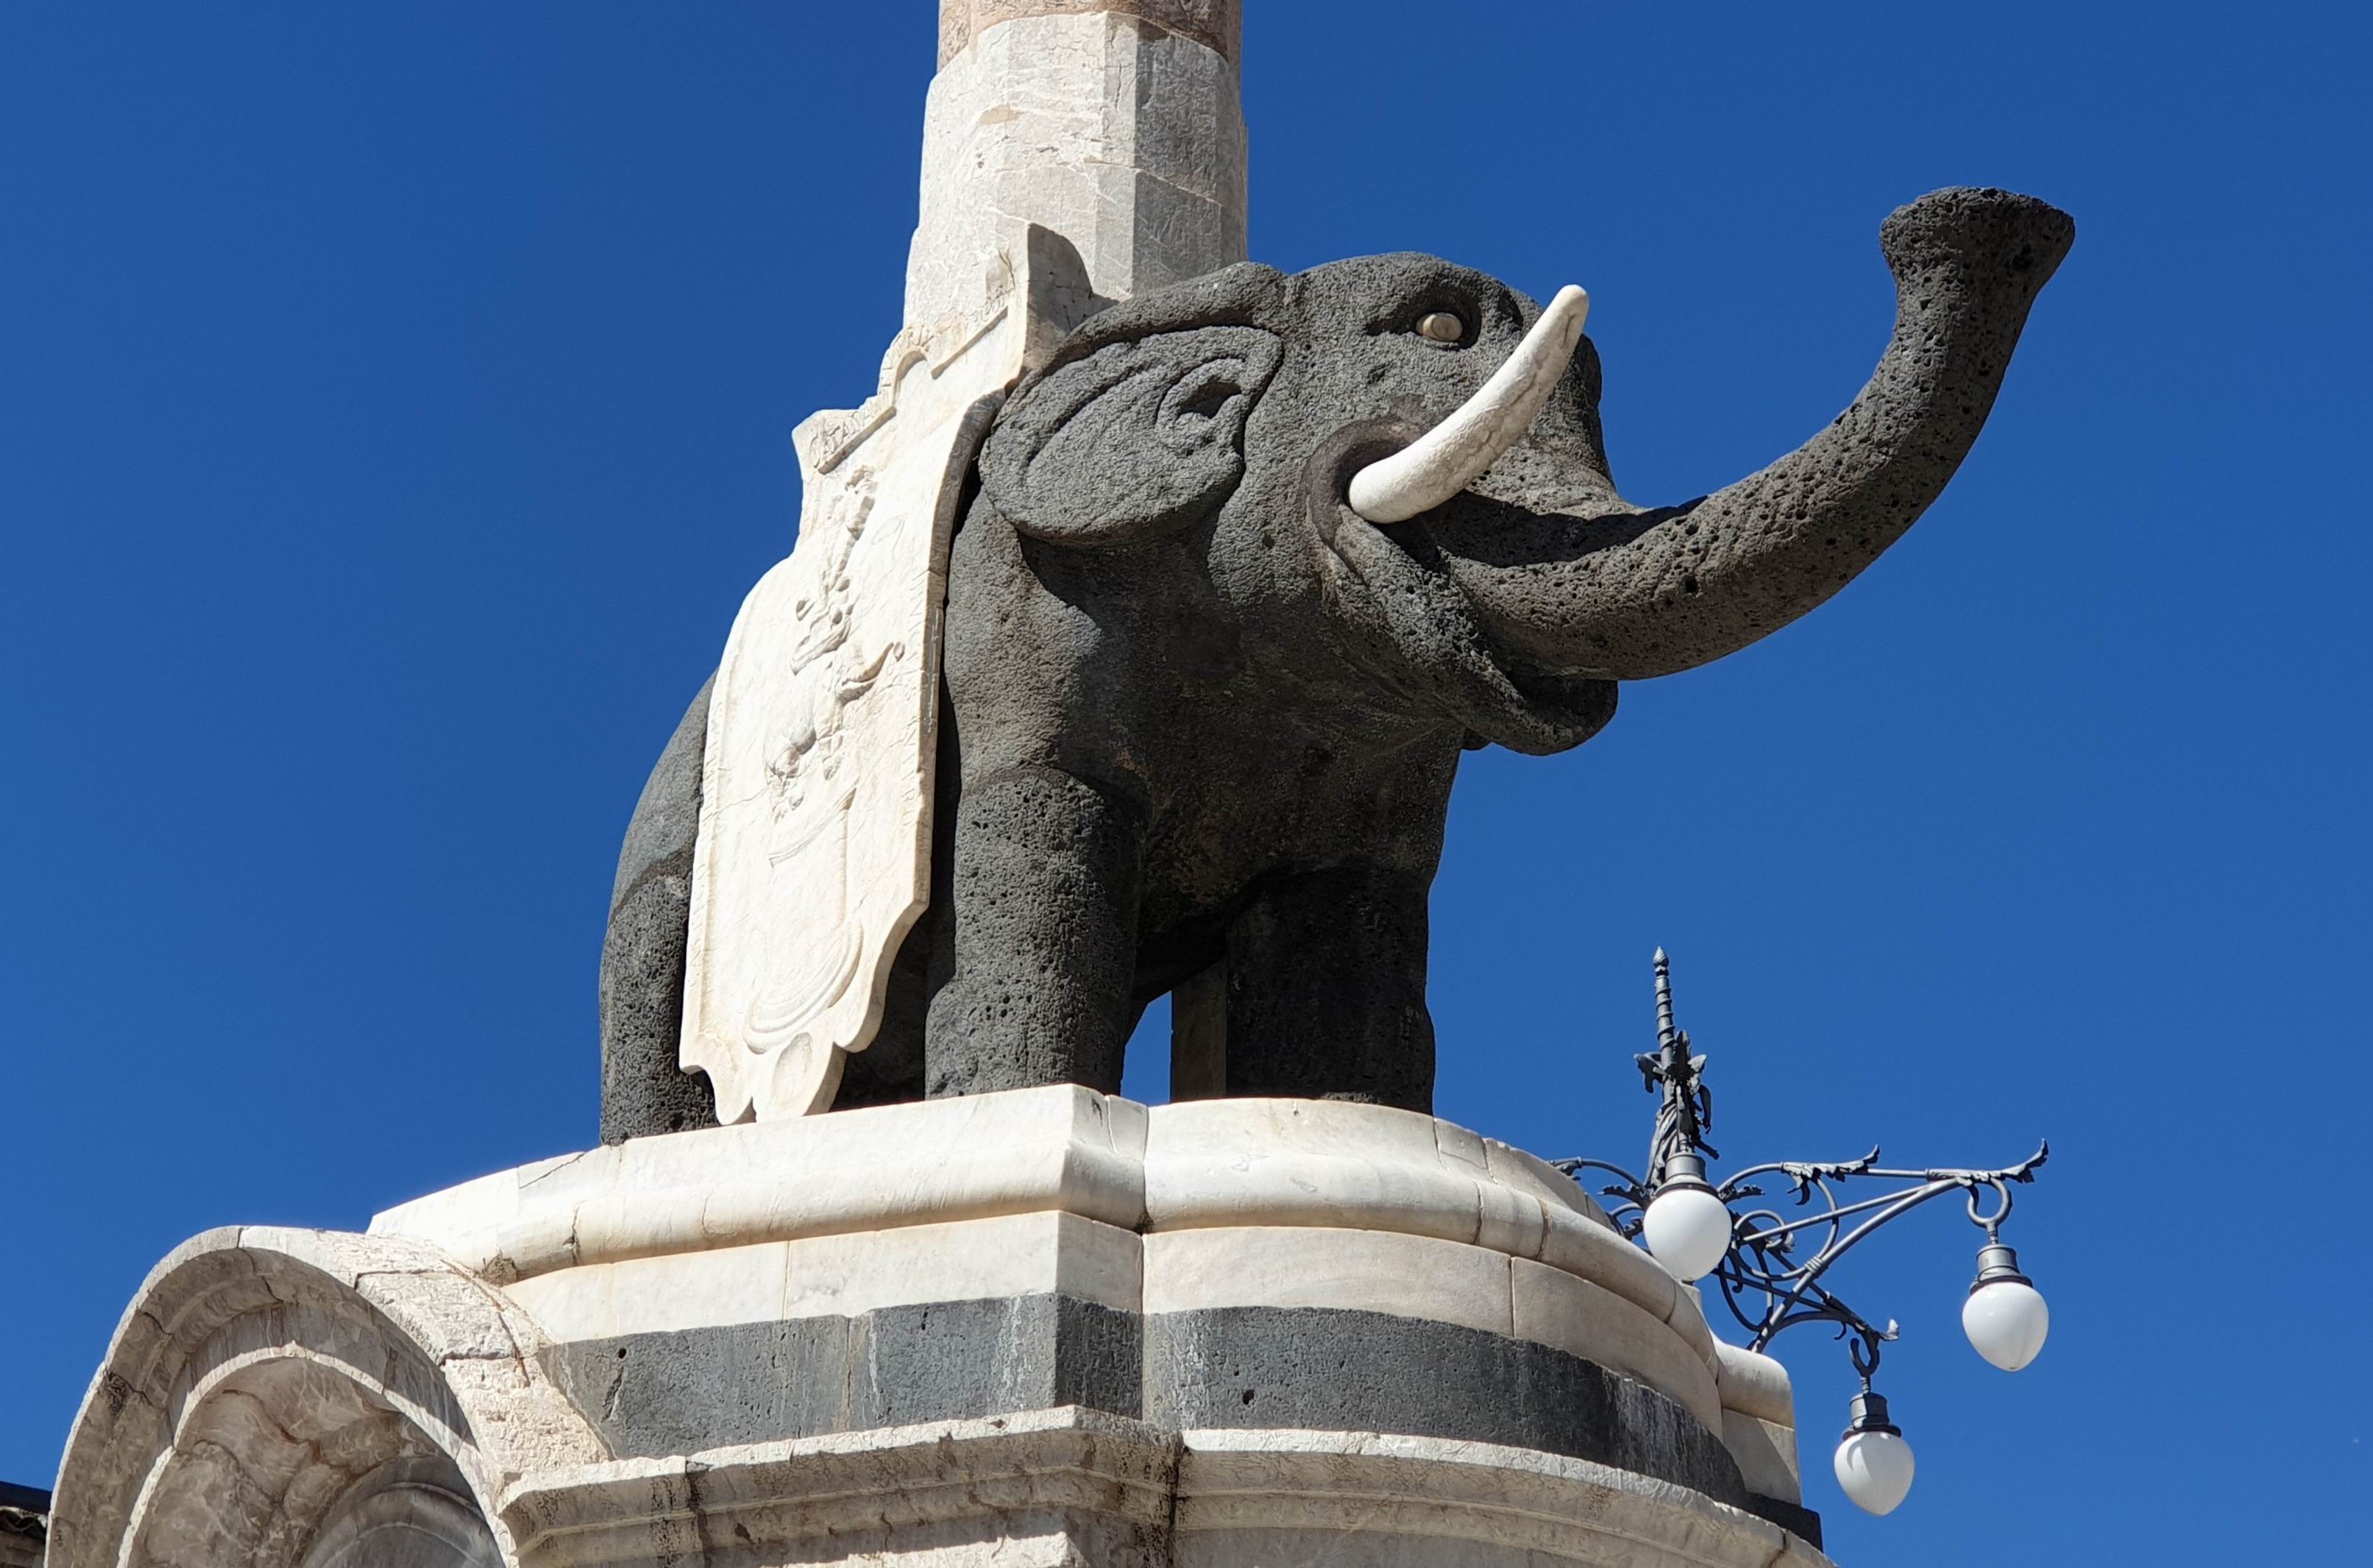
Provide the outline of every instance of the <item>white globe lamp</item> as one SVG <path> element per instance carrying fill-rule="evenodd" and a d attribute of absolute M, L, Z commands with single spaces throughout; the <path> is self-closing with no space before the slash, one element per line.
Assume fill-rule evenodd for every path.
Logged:
<path fill-rule="evenodd" d="M 1914 1480 L 1915 1464 L 1911 1447 L 1889 1420 L 1885 1397 L 1866 1392 L 1853 1399 L 1851 1422 L 1833 1456 L 1833 1470 L 1841 1487 L 1854 1505 L 1875 1515 L 1888 1515 L 1902 1503 Z"/>
<path fill-rule="evenodd" d="M 2004 1371 L 2017 1372 L 2031 1363 L 2041 1349 L 2049 1333 L 2049 1308 L 2043 1297 L 2020 1271 L 2014 1249 L 1992 1241 L 1978 1252 L 1979 1273 L 1962 1307 L 1962 1325 L 1972 1346 L 1984 1360 Z"/>
<path fill-rule="evenodd" d="M 1652 1255 L 1680 1281 L 1692 1282 L 1714 1270 L 1728 1252 L 1733 1235 L 1733 1215 L 1704 1178 L 1702 1159 L 1694 1153 L 1676 1153 L 1667 1157 L 1664 1177 L 1642 1217 L 1642 1236 Z"/>

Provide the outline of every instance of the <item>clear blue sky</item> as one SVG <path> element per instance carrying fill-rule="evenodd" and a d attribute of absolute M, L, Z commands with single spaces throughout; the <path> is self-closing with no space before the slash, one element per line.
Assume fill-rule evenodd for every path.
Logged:
<path fill-rule="evenodd" d="M 2033 191 L 2077 216 L 2080 241 L 2037 312 L 1992 425 L 1948 495 L 1900 546 L 1812 618 L 1713 668 L 1632 688 L 1603 737 L 1556 760 L 1482 753 L 1465 767 L 1434 908 L 1442 1114 L 1542 1153 L 1639 1157 L 1651 1112 L 1629 1057 L 1650 1043 L 1649 952 L 1672 949 L 1684 1022 L 1713 1058 L 1726 1154 L 1991 1164 L 2055 1144 L 2011 1232 L 2057 1313 L 2043 1359 L 2015 1379 L 1980 1364 L 1956 1326 L 1975 1234 L 1943 1209 L 1855 1257 L 1838 1288 L 1905 1328 L 1884 1380 L 1922 1461 L 1912 1499 L 1889 1521 L 1856 1516 L 1825 1472 L 1851 1381 L 1837 1346 L 1792 1336 L 1810 1489 L 1849 1562 L 2355 1561 L 2367 1482 L 2366 1141 L 2367 521 L 2368 197 L 2365 11 L 2340 6 L 1619 6 L 1546 1 L 1250 0 L 1253 254 L 1289 269 L 1377 250 L 1435 250 L 1543 296 L 1568 280 L 1591 289 L 1616 477 L 1635 500 L 1686 499 L 1787 451 L 1848 401 L 1883 345 L 1892 302 L 1875 230 L 1895 205 L 1957 181 Z M 593 1139 L 595 961 L 616 843 L 649 761 L 715 658 L 741 595 L 793 538 L 793 423 L 862 396 L 897 320 L 934 7 L 930 6 L 7 6 L 0 23 L 0 1478 L 43 1484 L 116 1316 L 154 1259 L 193 1231 L 235 1221 L 357 1228 L 388 1203 Z M 1158 1029 L 1130 1083 L 1159 1098 Z"/>

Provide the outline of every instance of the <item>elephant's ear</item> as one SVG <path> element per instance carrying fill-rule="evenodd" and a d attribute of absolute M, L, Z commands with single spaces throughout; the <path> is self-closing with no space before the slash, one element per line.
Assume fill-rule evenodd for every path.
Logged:
<path fill-rule="evenodd" d="M 1163 536 L 1208 517 L 1232 493 L 1244 473 L 1243 438 L 1250 411 L 1281 362 L 1280 340 L 1258 327 L 1214 326 L 1156 333 L 1107 346 L 1054 368 L 1018 392 L 1002 413 L 979 461 L 983 488 L 998 511 L 1026 537 L 1070 544 L 1128 544 Z"/>

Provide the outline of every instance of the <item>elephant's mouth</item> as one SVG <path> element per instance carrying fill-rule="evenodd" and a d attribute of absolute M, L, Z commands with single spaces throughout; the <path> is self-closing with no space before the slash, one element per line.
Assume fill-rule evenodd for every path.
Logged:
<path fill-rule="evenodd" d="M 1377 524 L 1361 516 L 1349 498 L 1351 482 L 1361 472 L 1414 445 L 1424 436 L 1427 427 L 1412 418 L 1390 417 L 1357 421 L 1337 429 L 1313 454 L 1306 466 L 1303 485 L 1305 510 L 1319 537 L 1331 545 L 1344 529 L 1371 529 L 1390 539 L 1401 535 L 1409 523 Z"/>
<path fill-rule="evenodd" d="M 1420 440 L 1427 427 L 1406 418 L 1361 421 L 1338 429 L 1313 455 L 1304 470 L 1304 513 L 1332 568 L 1330 590 L 1338 603 L 1331 623 L 1350 628 L 1349 654 L 1372 675 L 1487 740 L 1526 752 L 1560 751 L 1586 740 L 1607 722 L 1615 709 L 1615 683 L 1587 673 L 1546 667 L 1490 634 L 1490 621 L 1451 575 L 1428 523 L 1436 508 L 1391 524 L 1373 522 L 1353 507 L 1349 494 L 1354 476 Z"/>

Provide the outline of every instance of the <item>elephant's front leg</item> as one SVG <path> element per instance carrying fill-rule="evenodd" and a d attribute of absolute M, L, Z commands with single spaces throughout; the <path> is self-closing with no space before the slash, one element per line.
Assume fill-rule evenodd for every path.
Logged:
<path fill-rule="evenodd" d="M 1062 1082 L 1118 1093 L 1125 1046 L 1136 1016 L 1133 990 L 1143 830 L 1138 809 L 1069 774 L 1049 767 L 1015 767 L 965 783 L 953 832 L 953 971 L 930 1005 L 926 1036 L 927 1094 L 940 1098 Z"/>
<path fill-rule="evenodd" d="M 1229 1096 L 1284 1096 L 1356 1100 L 1421 1111 L 1432 1110 L 1435 1038 L 1425 1000 L 1428 928 L 1428 880 L 1408 872 L 1368 867 L 1338 867 L 1298 874 L 1272 883 L 1230 929 L 1226 964 L 1225 1083 Z"/>

